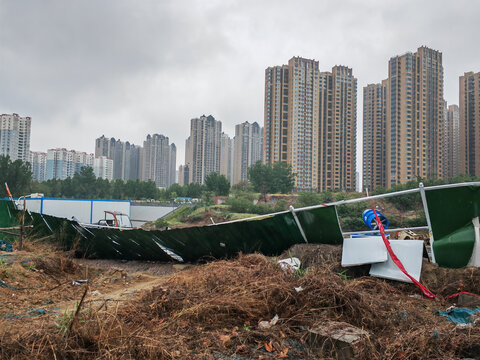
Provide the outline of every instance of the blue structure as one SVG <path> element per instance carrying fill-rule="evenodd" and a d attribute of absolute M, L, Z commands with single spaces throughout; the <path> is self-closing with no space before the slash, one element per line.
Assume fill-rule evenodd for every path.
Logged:
<path fill-rule="evenodd" d="M 363 212 L 362 216 L 364 223 L 372 230 L 378 230 L 378 225 L 376 220 L 375 215 L 372 209 L 367 209 Z M 389 227 L 389 222 L 387 218 L 377 210 L 375 210 L 385 230 Z"/>

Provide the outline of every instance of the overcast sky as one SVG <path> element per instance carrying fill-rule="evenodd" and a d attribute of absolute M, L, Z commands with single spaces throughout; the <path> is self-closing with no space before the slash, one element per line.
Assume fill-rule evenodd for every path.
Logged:
<path fill-rule="evenodd" d="M 445 76 L 445 97 L 449 104 L 458 103 L 458 77 L 467 71 L 480 71 L 480 1 L 365 0 L 333 1 L 229 0 L 193 1 L 141 0 L 55 0 L 0 0 L 0 113 L 14 113 L 32 117 L 31 150 L 38 151 L 59 147 L 94 153 L 94 139 L 103 135 L 142 145 L 147 134 L 159 133 L 168 136 L 177 146 L 177 165 L 184 163 L 184 146 L 191 118 L 211 114 L 222 122 L 224 131 L 233 138 L 235 125 L 245 121 L 263 123 L 264 71 L 267 66 L 286 64 L 293 55 L 319 60 L 321 71 L 329 71 L 336 64 L 350 66 L 358 80 L 358 118 L 361 131 L 363 86 L 386 79 L 389 58 L 425 46 L 442 51 Z"/>

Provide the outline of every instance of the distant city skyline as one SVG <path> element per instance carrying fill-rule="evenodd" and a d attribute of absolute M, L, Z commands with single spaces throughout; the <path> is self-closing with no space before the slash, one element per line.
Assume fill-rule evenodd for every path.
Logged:
<path fill-rule="evenodd" d="M 293 56 L 315 59 L 321 69 L 330 69 L 336 65 L 345 65 L 353 69 L 359 88 L 386 78 L 388 59 L 424 45 L 442 52 L 445 71 L 445 98 L 449 104 L 458 104 L 458 78 L 466 72 L 479 72 L 480 49 L 477 44 L 479 3 L 468 1 L 445 2 L 408 0 L 403 2 L 375 1 L 362 2 L 347 0 L 340 3 L 307 0 L 301 3 L 274 1 L 146 1 L 140 3 L 120 0 L 96 2 L 88 0 L 80 2 L 64 2 L 52 1 L 46 3 L 5 1 L 0 3 L 0 81 L 0 112 L 33 117 L 31 150 L 43 151 L 51 147 L 67 148 L 93 153 L 93 139 L 105 134 L 140 145 L 147 133 L 168 134 L 171 142 L 177 144 L 177 166 L 184 157 L 183 140 L 189 135 L 189 119 L 203 113 L 209 113 L 222 122 L 224 132 L 233 137 L 235 125 L 245 121 L 263 123 L 264 69 L 274 64 L 280 64 Z M 357 118 L 362 119 L 362 97 L 359 98 Z M 21 13 L 22 25 L 17 24 Z"/>

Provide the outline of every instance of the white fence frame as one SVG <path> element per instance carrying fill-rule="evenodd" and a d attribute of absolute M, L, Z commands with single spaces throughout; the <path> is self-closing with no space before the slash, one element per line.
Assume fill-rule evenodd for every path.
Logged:
<path fill-rule="evenodd" d="M 207 225 L 210 226 L 215 226 L 263 218 L 286 213 L 292 213 L 296 219 L 295 213 L 301 211 L 312 210 L 323 207 L 334 206 L 385 198 L 389 197 L 405 195 L 419 192 L 421 196 L 427 224 L 426 226 L 401 228 L 385 230 L 389 233 L 406 230 L 429 230 L 429 241 L 431 249 L 431 259 L 435 264 L 435 259 L 433 249 L 433 245 L 434 239 L 432 231 L 425 193 L 425 191 L 442 189 L 469 186 L 480 186 L 480 182 L 469 182 L 450 184 L 439 185 L 424 187 L 424 185 L 421 181 L 418 188 L 414 188 L 400 191 L 345 200 L 299 208 L 294 208 L 290 206 L 289 210 L 261 215 L 252 217 Z M 379 233 L 379 230 L 368 230 L 370 231 L 348 232 L 342 232 L 343 237 L 353 234 L 364 234 Z M 299 228 L 305 241 L 308 242 L 302 229 L 299 223 L 298 224 Z"/>

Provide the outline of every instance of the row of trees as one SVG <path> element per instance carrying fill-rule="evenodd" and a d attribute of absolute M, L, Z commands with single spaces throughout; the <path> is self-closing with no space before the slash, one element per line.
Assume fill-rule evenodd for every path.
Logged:
<path fill-rule="evenodd" d="M 283 162 L 279 162 L 272 164 L 264 164 L 258 162 L 249 168 L 248 175 L 249 181 L 240 183 L 231 187 L 228 179 L 223 175 L 216 173 L 212 173 L 207 176 L 204 185 L 193 183 L 183 186 L 175 183 L 167 189 L 158 189 L 153 181 L 131 181 L 116 180 L 112 181 L 96 178 L 91 167 L 85 167 L 71 178 L 63 180 L 49 180 L 41 183 L 33 181 L 30 164 L 19 160 L 12 162 L 8 156 L 0 156 L 0 198 L 9 196 L 3 184 L 7 182 L 14 197 L 36 192 L 41 193 L 48 197 L 109 199 L 153 199 L 168 202 L 177 197 L 204 198 L 210 199 L 214 196 L 226 196 L 232 191 L 247 193 L 252 192 L 260 193 L 265 201 L 268 193 L 289 193 L 293 190 L 294 182 L 294 175 L 289 165 Z M 327 191 L 319 194 L 315 193 L 300 193 L 297 206 L 306 206 L 333 201 L 333 193 Z M 399 209 L 410 209 L 413 203 L 418 203 L 419 194 L 412 194 L 389 198 L 389 202 Z M 447 183 L 453 183 L 471 181 L 476 181 L 480 179 L 466 175 L 461 175 L 453 179 L 448 180 L 424 180 L 425 186 Z M 423 180 L 418 179 L 402 185 L 397 185 L 390 189 L 377 189 L 374 194 L 402 190 L 418 186 L 418 182 Z M 346 197 L 357 196 L 354 194 L 340 194 L 336 193 L 334 197 L 342 196 Z"/>
<path fill-rule="evenodd" d="M 183 186 L 175 183 L 167 189 L 158 189 L 153 181 L 128 181 L 118 180 L 110 181 L 95 177 L 92 167 L 84 167 L 71 178 L 63 180 L 54 179 L 43 182 L 32 181 L 32 176 L 30 164 L 19 160 L 12 162 L 8 156 L 0 156 L 0 198 L 8 196 L 3 183 L 8 183 L 14 197 L 32 193 L 43 193 L 46 197 L 69 198 L 118 199 L 152 199 L 162 201 L 170 201 L 177 197 L 201 198 L 206 197 L 210 199 L 214 196 L 228 196 L 231 190 L 230 182 L 225 176 L 217 173 L 210 173 L 205 180 L 205 185 L 193 183 Z M 234 187 L 234 189 L 260 192 L 266 200 L 266 193 L 288 193 L 292 191 L 294 183 L 294 178 L 290 166 L 284 163 L 279 163 L 263 165 L 260 161 L 249 169 L 249 182 L 243 182 Z"/>
<path fill-rule="evenodd" d="M 61 180 L 54 179 L 43 182 L 33 182 L 31 185 L 31 192 L 43 193 L 47 197 L 65 198 L 102 199 L 161 199 L 161 192 L 153 181 L 142 182 L 142 181 L 134 181 L 130 180 L 126 182 L 119 180 L 110 181 L 95 177 L 92 167 L 83 167 L 80 172 L 75 174 L 72 178 Z"/>

